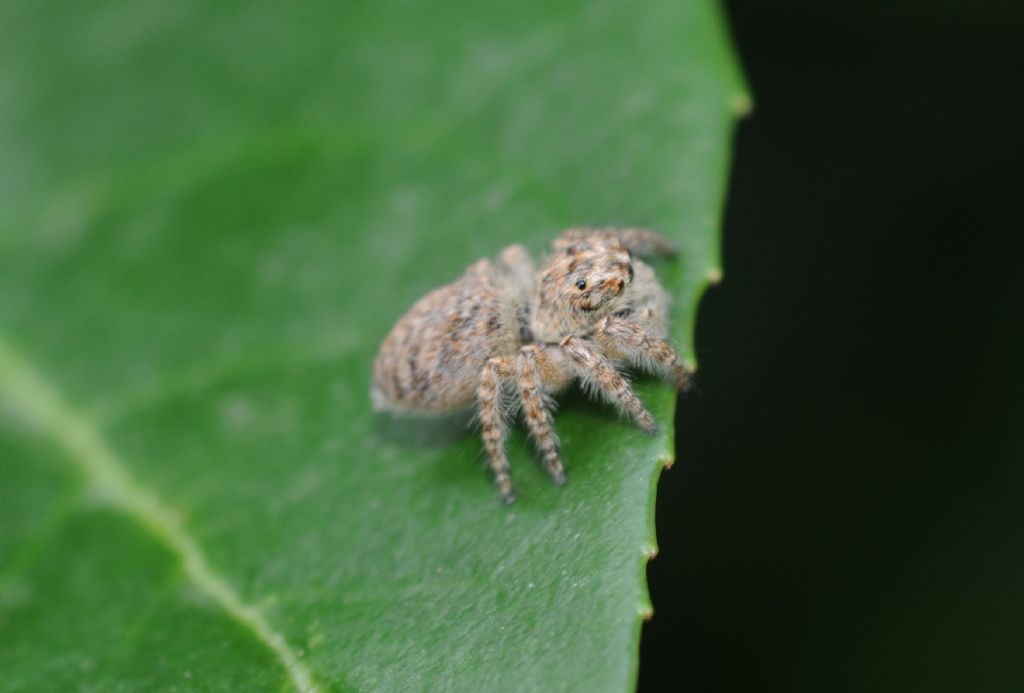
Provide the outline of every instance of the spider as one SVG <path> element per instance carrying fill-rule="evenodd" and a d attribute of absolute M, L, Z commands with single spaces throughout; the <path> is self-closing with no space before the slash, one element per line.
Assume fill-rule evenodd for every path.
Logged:
<path fill-rule="evenodd" d="M 501 498 L 508 504 L 516 500 L 504 443 L 510 414 L 520 405 L 545 467 L 557 485 L 565 484 L 565 473 L 553 424 L 551 395 L 578 379 L 589 393 L 603 395 L 648 433 L 656 433 L 655 420 L 635 393 L 623 371 L 623 363 L 658 374 L 682 390 L 688 386 L 691 373 L 667 339 L 669 299 L 650 266 L 636 256 L 673 256 L 676 250 L 668 240 L 653 231 L 638 228 L 610 229 L 572 228 L 560 234 L 538 273 L 524 246 L 514 244 L 502 251 L 497 261 L 481 260 L 470 266 L 459 279 L 424 296 L 392 327 L 375 360 L 371 395 L 376 410 L 406 413 L 444 413 L 476 405 L 484 445 Z"/>

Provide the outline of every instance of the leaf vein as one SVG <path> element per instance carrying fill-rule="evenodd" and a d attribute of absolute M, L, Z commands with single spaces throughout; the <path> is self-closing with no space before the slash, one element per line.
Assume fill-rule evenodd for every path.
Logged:
<path fill-rule="evenodd" d="M 55 387 L 0 335 L 0 399 L 7 399 L 18 416 L 53 439 L 65 452 L 69 461 L 76 466 L 95 487 L 105 493 L 111 503 L 140 523 L 176 555 L 189 579 L 239 624 L 248 629 L 275 655 L 299 691 L 314 692 L 321 690 L 310 671 L 280 633 L 276 632 L 257 608 L 245 602 L 224 577 L 213 569 L 197 543 L 182 526 L 177 513 L 153 492 L 135 480 L 95 427 L 66 403 Z"/>

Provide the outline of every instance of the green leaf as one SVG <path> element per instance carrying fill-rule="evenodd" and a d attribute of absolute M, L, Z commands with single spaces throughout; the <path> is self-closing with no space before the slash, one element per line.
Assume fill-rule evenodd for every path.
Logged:
<path fill-rule="evenodd" d="M 682 257 L 656 266 L 675 299 L 674 335 L 686 353 L 700 291 L 717 269 L 717 229 L 732 119 L 745 100 L 715 6 L 708 2 L 526 1 L 511 3 L 376 1 L 283 3 L 146 0 L 10 1 L 0 13 L 0 526 L 0 666 L 5 690 L 295 689 L 346 690 L 620 690 L 634 684 L 640 617 L 649 612 L 643 565 L 653 550 L 653 497 L 657 474 L 671 458 L 674 393 L 664 384 L 644 380 L 639 390 L 664 429 L 653 439 L 578 393 L 564 398 L 557 420 L 570 483 L 555 489 L 519 432 L 509 442 L 519 502 L 502 507 L 483 462 L 481 443 L 463 419 L 395 420 L 373 414 L 367 397 L 372 358 L 391 324 L 418 295 L 457 276 L 468 263 L 521 241 L 538 254 L 564 226 L 609 223 L 652 226 L 679 241 Z"/>

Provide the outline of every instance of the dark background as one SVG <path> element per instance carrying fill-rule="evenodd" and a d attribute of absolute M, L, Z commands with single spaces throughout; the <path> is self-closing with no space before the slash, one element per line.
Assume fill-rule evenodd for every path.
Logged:
<path fill-rule="evenodd" d="M 704 296 L 697 325 L 700 393 L 682 400 L 678 420 L 678 463 L 661 478 L 656 516 L 661 554 L 648 568 L 655 614 L 642 633 L 640 691 L 1024 691 L 1024 369 L 1024 270 L 1017 238 L 1024 227 L 1020 170 L 1024 163 L 1024 15 L 1011 4 L 956 2 L 771 2 L 734 0 L 725 5 L 756 108 L 738 129 L 724 225 L 724 281 Z"/>

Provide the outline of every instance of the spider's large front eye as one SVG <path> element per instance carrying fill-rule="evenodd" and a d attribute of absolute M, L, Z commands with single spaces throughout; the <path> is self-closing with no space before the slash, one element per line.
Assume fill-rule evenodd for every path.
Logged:
<path fill-rule="evenodd" d="M 577 289 L 582 290 L 586 289 L 587 285 L 587 284 L 586 280 L 581 278 L 576 281 L 575 285 Z"/>

